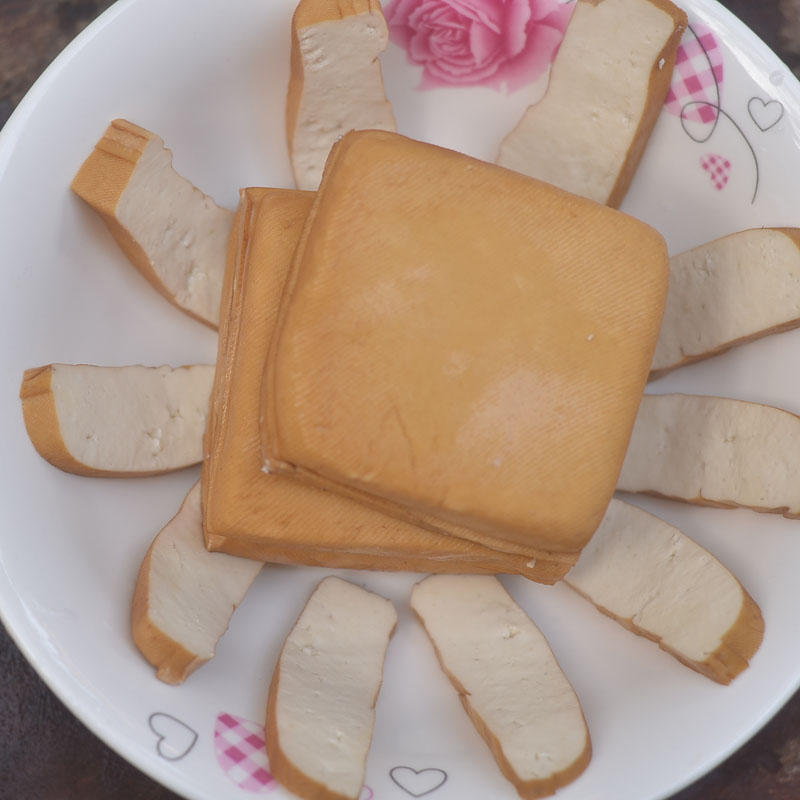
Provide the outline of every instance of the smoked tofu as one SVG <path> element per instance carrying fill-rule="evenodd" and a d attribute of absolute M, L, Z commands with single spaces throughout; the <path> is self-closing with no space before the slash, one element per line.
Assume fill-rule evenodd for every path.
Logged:
<path fill-rule="evenodd" d="M 214 375 L 213 366 L 199 365 L 176 368 L 139 366 L 109 367 L 90 365 L 51 364 L 25 371 L 20 391 L 24 420 L 29 437 L 40 455 L 55 466 L 67 472 L 94 477 L 126 477 L 162 474 L 197 464 L 202 460 L 202 438 L 208 415 L 209 396 Z"/>
<path fill-rule="evenodd" d="M 542 633 L 496 578 L 489 576 L 431 576 L 414 586 L 410 604 L 430 638 L 443 671 L 455 687 L 464 708 L 490 749 L 504 775 L 526 800 L 548 796 L 574 780 L 586 769 L 591 757 L 590 737 L 579 701 Z"/>
<path fill-rule="evenodd" d="M 262 370 L 277 317 L 279 303 L 290 261 L 314 195 L 307 193 L 277 190 L 245 189 L 233 233 L 235 239 L 223 294 L 218 366 L 211 400 L 202 479 L 205 535 L 209 548 L 264 561 L 333 567 L 432 572 L 520 573 L 534 580 L 551 583 L 563 574 L 568 565 L 495 551 L 470 541 L 431 532 L 387 516 L 334 493 L 322 491 L 283 476 L 265 474 L 262 470 L 259 424 Z"/>
<path fill-rule="evenodd" d="M 800 326 L 800 228 L 780 229 L 753 229 L 726 236 L 675 256 L 670 260 L 670 285 L 663 323 L 652 367 L 654 377 L 677 367 L 718 354 L 734 346 Z"/>
<path fill-rule="evenodd" d="M 643 397 L 617 488 L 623 491 L 647 493 L 695 504 L 730 508 L 745 507 L 764 512 L 779 513 L 790 518 L 800 518 L 800 488 L 797 477 L 800 472 L 800 416 L 772 406 L 732 399 L 698 395 L 666 394 Z"/>
<path fill-rule="evenodd" d="M 186 497 L 178 513 L 159 533 L 149 548 L 139 571 L 132 605 L 131 626 L 134 642 L 144 657 L 157 668 L 157 677 L 170 685 L 182 683 L 192 672 L 214 657 L 219 640 L 226 631 L 231 618 L 262 567 L 262 563 L 221 553 L 211 553 L 204 547 L 201 515 L 200 484 L 196 483 Z"/>
<path fill-rule="evenodd" d="M 291 68 L 286 117 L 287 140 L 297 187 L 303 190 L 317 190 L 331 146 L 338 138 L 350 130 L 373 129 L 395 131 L 396 124 L 391 105 L 386 97 L 378 57 L 388 44 L 388 28 L 378 0 L 301 0 L 292 19 Z"/>
<path fill-rule="evenodd" d="M 397 613 L 389 600 L 331 575 L 324 579 L 312 594 L 284 644 L 271 682 L 266 713 L 266 748 L 271 773 L 290 793 L 306 800 L 357 800 L 361 795 L 375 720 L 375 707 L 382 682 L 385 654 L 397 622 Z"/>
<path fill-rule="evenodd" d="M 234 212 L 221 207 L 173 169 L 171 153 L 158 135 L 125 120 L 114 120 L 80 169 L 72 184 L 73 191 L 99 213 L 126 256 L 159 293 L 183 311 L 212 327 L 217 325 L 227 246 Z"/>
<path fill-rule="evenodd" d="M 499 167 L 394 134 L 372 131 L 347 134 L 335 148 L 293 261 L 265 374 L 262 444 L 267 470 L 349 495 L 395 515 L 499 549 L 575 559 L 601 521 L 615 487 L 652 358 L 667 292 L 668 260 L 664 239 L 648 226 L 624 214 Z"/>
<path fill-rule="evenodd" d="M 676 528 L 635 506 L 613 499 L 601 524 L 564 582 L 589 600 L 600 610 L 633 632 L 657 642 L 660 647 L 686 665 L 715 681 L 727 684 L 747 667 L 763 640 L 764 622 L 760 609 L 735 576 L 710 553 Z"/>
<path fill-rule="evenodd" d="M 687 15 L 668 0 L 578 0 L 554 64 L 545 97 L 527 110 L 516 127 L 503 141 L 497 163 L 616 208 L 623 200 L 668 93 L 680 39 L 687 26 Z"/>

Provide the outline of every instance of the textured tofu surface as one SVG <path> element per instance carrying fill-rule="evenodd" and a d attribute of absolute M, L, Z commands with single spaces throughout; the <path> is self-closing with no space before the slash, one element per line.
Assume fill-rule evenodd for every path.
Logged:
<path fill-rule="evenodd" d="M 466 540 L 435 533 L 384 515 L 335 493 L 325 492 L 284 476 L 263 473 L 259 422 L 263 368 L 277 317 L 280 300 L 291 259 L 313 197 L 307 193 L 276 190 L 250 189 L 243 191 L 226 278 L 220 330 L 219 357 L 211 403 L 203 469 L 203 518 L 209 547 L 262 560 L 337 567 L 434 572 L 518 572 L 536 580 L 553 581 L 563 570 L 523 555 L 505 554 Z"/>
<path fill-rule="evenodd" d="M 589 735 L 578 698 L 559 666 L 544 636 L 496 578 L 489 576 L 432 576 L 415 585 L 412 595 L 412 607 L 431 639 L 442 667 L 458 691 L 463 704 L 491 748 L 506 777 L 515 784 L 523 797 L 541 797 L 572 781 L 587 766 L 591 752 Z"/>
<path fill-rule="evenodd" d="M 267 749 L 272 773 L 286 788 L 302 797 L 358 799 L 364 780 L 366 759 L 372 737 L 377 697 L 381 686 L 385 653 L 398 617 L 390 601 L 336 577 L 327 577 L 314 591 L 283 646 L 270 690 L 267 712 Z"/>
<path fill-rule="evenodd" d="M 102 216 L 123 251 L 154 287 L 171 302 L 191 315 L 212 326 L 217 324 L 228 240 L 233 220 L 233 211 L 217 206 L 215 202 L 174 170 L 171 153 L 158 136 L 125 120 L 115 120 L 82 166 L 72 185 L 73 190 Z"/>
<path fill-rule="evenodd" d="M 667 0 L 579 0 L 552 68 L 550 82 L 544 99 L 527 110 L 517 126 L 502 143 L 497 163 L 616 208 L 623 198 L 667 94 L 680 38 L 687 25 L 686 14 Z"/>
<path fill-rule="evenodd" d="M 291 73 L 287 102 L 287 136 L 297 188 L 305 190 L 317 190 L 330 148 L 339 137 L 351 130 L 374 129 L 395 131 L 396 125 L 391 105 L 386 98 L 378 57 L 388 45 L 388 29 L 379 2 L 375 0 L 301 0 L 292 21 Z"/>
<path fill-rule="evenodd" d="M 730 507 L 741 506 L 798 517 L 800 513 L 800 417 L 786 411 L 762 404 L 708 396 L 668 394 L 644 396 L 618 484 L 622 491 L 651 493 L 692 503 Z"/>
<path fill-rule="evenodd" d="M 761 643 L 764 627 L 760 611 L 735 576 L 711 554 L 675 527 L 632 505 L 613 499 L 600 526 L 582 553 L 577 565 L 566 575 L 565 582 L 605 612 L 635 632 L 654 640 L 663 648 L 694 669 L 719 682 L 727 683 L 746 667 Z"/>
<path fill-rule="evenodd" d="M 800 326 L 800 229 L 755 229 L 732 234 L 675 256 L 670 261 L 670 285 L 663 323 L 652 366 L 653 373 L 659 373 L 719 353 L 733 346 L 773 333 Z"/>
<path fill-rule="evenodd" d="M 116 367 L 54 364 L 26 371 L 20 393 L 28 433 L 41 455 L 62 469 L 81 474 L 119 476 L 166 472 L 199 463 L 202 459 L 202 440 L 215 368 L 204 365 L 174 368 L 134 366 Z"/>
<path fill-rule="evenodd" d="M 132 631 L 135 643 L 144 656 L 158 669 L 158 677 L 168 683 L 181 683 L 193 670 L 214 657 L 217 643 L 227 629 L 231 616 L 242 600 L 262 566 L 260 562 L 219 553 L 209 553 L 204 546 L 199 481 L 189 492 L 177 515 L 160 531 L 150 547 L 141 567 L 134 595 L 132 614 Z"/>
<path fill-rule="evenodd" d="M 268 363 L 263 426 L 267 466 L 331 488 L 385 501 L 398 515 L 427 514 L 463 528 L 474 540 L 577 553 L 594 532 L 612 495 L 649 368 L 665 302 L 669 266 L 664 240 L 657 232 L 633 218 L 526 177 L 465 156 L 386 132 L 349 133 L 336 147 L 295 257 Z"/>

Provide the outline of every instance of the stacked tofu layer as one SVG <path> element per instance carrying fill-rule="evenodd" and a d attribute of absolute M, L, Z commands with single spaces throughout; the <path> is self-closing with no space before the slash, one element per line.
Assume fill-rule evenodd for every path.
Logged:
<path fill-rule="evenodd" d="M 224 415 L 230 387 L 220 383 L 235 372 L 218 369 L 207 447 L 204 516 L 208 544 L 243 556 L 268 538 L 272 551 L 304 549 L 304 563 L 356 566 L 356 550 L 371 568 L 410 568 L 410 560 L 427 571 L 521 571 L 547 583 L 564 577 L 599 524 L 614 491 L 654 351 L 666 297 L 669 264 L 663 238 L 646 225 L 626 215 L 517 173 L 391 133 L 369 131 L 349 133 L 333 149 L 317 196 L 266 193 L 260 213 L 239 211 L 239 257 L 232 244 L 227 279 L 231 300 L 222 327 L 220 355 L 233 360 L 242 341 L 231 345 L 226 330 L 247 309 L 249 292 L 258 291 L 262 326 L 255 348 L 232 364 L 252 386 L 264 376 L 260 398 L 250 389 L 246 416 L 229 410 L 228 422 L 248 416 L 249 433 L 227 451 L 214 421 Z M 214 475 L 229 475 L 244 450 L 253 487 L 238 504 L 215 502 Z M 239 519 L 215 524 L 214 509 L 234 506 Z M 295 495 L 292 504 L 268 502 L 276 490 Z M 427 561 L 460 561 L 462 566 L 433 570 Z M 262 453 L 256 457 L 255 431 L 259 432 Z M 316 532 L 323 528 L 330 534 L 324 545 Z M 379 562 L 404 558 L 406 567 Z M 251 289 L 263 270 L 263 289 Z"/>

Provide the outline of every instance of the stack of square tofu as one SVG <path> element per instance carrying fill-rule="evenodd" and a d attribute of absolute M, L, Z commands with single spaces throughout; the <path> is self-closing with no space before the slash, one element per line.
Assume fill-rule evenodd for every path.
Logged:
<path fill-rule="evenodd" d="M 203 479 L 203 519 L 208 547 L 265 561 L 357 568 L 467 573 L 517 573 L 547 584 L 559 580 L 576 561 L 599 524 L 613 494 L 650 367 L 665 304 L 669 268 L 665 240 L 649 226 L 622 213 L 521 174 L 389 132 L 363 131 L 346 134 L 333 148 L 318 192 L 245 189 L 230 242 L 220 324 L 220 351 L 206 440 Z"/>

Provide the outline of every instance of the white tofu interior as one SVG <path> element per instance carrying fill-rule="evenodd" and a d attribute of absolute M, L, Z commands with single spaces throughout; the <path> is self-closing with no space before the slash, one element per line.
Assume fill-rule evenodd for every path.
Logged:
<path fill-rule="evenodd" d="M 293 139 L 292 160 L 298 189 L 314 190 L 318 188 L 329 151 L 336 140 L 350 130 L 374 129 L 396 131 L 396 124 L 391 105 L 386 99 L 378 57 L 388 43 L 388 32 L 384 16 L 378 12 L 368 12 L 334 20 L 329 20 L 299 29 L 298 36 L 303 68 L 303 87 Z"/>
<path fill-rule="evenodd" d="M 172 469 L 202 461 L 202 445 L 214 372 L 214 366 L 171 367 L 63 365 L 53 366 L 51 385 L 62 438 L 68 450 L 77 461 L 95 469 L 126 472 L 145 472 Z"/>
<path fill-rule="evenodd" d="M 439 654 L 444 668 L 461 686 L 469 704 L 483 720 L 521 781 L 542 779 L 568 768 L 586 749 L 588 735 L 578 698 L 560 668 L 543 634 L 493 576 L 438 575 L 427 578 L 414 587 L 411 606 L 420 617 Z"/>
<path fill-rule="evenodd" d="M 602 203 L 607 202 L 636 135 L 640 120 L 647 106 L 651 72 L 674 29 L 674 21 L 671 15 L 648 0 L 600 0 L 600 2 L 578 2 L 553 66 L 547 92 L 539 103 L 528 108 L 517 126 L 502 143 L 498 160 L 501 165 Z"/>
<path fill-rule="evenodd" d="M 385 652 L 397 620 L 395 609 L 388 600 L 335 577 L 327 577 L 315 590 L 285 643 L 280 659 L 280 670 L 275 709 L 280 747 L 288 760 L 299 770 L 331 791 L 346 797 L 358 797 L 364 780 L 365 763 L 373 732 L 375 714 L 374 706 L 381 685 Z"/>
<path fill-rule="evenodd" d="M 180 306 L 214 324 L 218 322 L 228 240 L 235 212 L 222 208 L 173 169 L 171 152 L 164 148 L 162 139 L 154 136 L 146 146 L 119 201 L 116 212 L 118 220 L 146 252 L 159 279 Z"/>
<path fill-rule="evenodd" d="M 778 230 L 760 229 L 746 231 L 725 237 L 673 257 L 670 263 L 670 285 L 663 324 L 653 363 L 653 370 L 665 369 L 690 359 L 714 352 L 735 342 L 796 322 L 800 317 L 800 247 L 791 237 Z"/>
<path fill-rule="evenodd" d="M 686 501 L 706 501 L 800 514 L 800 418 L 783 410 L 755 403 L 705 396 L 672 394 L 668 395 L 646 395 L 641 404 L 618 484 L 620 490 L 635 492 L 651 492 Z"/>
<path fill-rule="evenodd" d="M 201 489 L 199 481 L 189 493 L 179 513 L 159 534 L 154 543 L 151 554 L 148 603 L 150 621 L 164 633 L 204 661 L 214 657 L 217 642 L 227 629 L 231 616 L 244 597 L 262 566 L 261 562 L 206 550 L 204 545 L 201 511 Z"/>
<path fill-rule="evenodd" d="M 687 658 L 701 663 L 721 646 L 723 637 L 735 624 L 744 603 L 744 593 L 737 579 L 712 555 L 679 530 L 656 517 L 629 504 L 613 499 L 599 528 L 583 551 L 577 564 L 567 575 L 565 582 L 617 617 L 631 621 L 640 629 L 662 640 L 663 644 Z"/>

